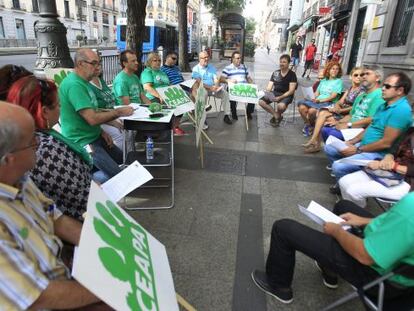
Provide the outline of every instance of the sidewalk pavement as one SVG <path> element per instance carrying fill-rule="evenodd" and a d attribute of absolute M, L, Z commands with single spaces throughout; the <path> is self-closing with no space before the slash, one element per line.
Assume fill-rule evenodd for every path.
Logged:
<path fill-rule="evenodd" d="M 310 259 L 298 253 L 295 273 L 293 282 L 294 302 L 288 306 L 282 304 L 258 290 L 251 280 L 250 274 L 253 269 L 263 269 L 269 248 L 271 228 L 274 221 L 283 218 L 292 218 L 317 229 L 322 229 L 300 214 L 297 204 L 307 205 L 312 199 L 328 208 L 333 207 L 337 198 L 329 193 L 328 188 L 333 181 L 325 167 L 328 162 L 323 154 L 304 154 L 301 145 L 305 140 L 301 133 L 302 123 L 296 112 L 294 120 L 292 104 L 284 116 L 287 122 L 274 129 L 269 123 L 270 116 L 258 107 L 255 113 L 248 132 L 245 127 L 244 112 L 240 104 L 238 108 L 239 119 L 229 126 L 223 122 L 223 113 L 214 110 L 208 113 L 208 134 L 215 144 L 205 144 L 205 169 L 200 168 L 199 152 L 196 148 L 194 130 L 190 123 L 182 126 L 189 135 L 174 138 L 175 158 L 175 174 L 176 204 L 171 210 L 138 211 L 129 213 L 166 246 L 177 292 L 199 311 L 215 311 L 318 310 L 350 291 L 349 285 L 341 281 L 338 290 L 331 290 L 323 286 L 321 276 Z M 262 88 L 266 86 L 272 71 L 276 68 L 279 54 L 268 54 L 263 50 L 257 50 L 254 62 L 246 63 L 255 82 Z M 339 309 L 352 311 L 365 310 L 358 302 L 354 301 Z M 161 188 L 154 191 L 154 199 L 160 200 L 167 197 Z M 213 63 L 219 71 L 230 62 L 224 60 Z M 128 205 L 134 206 L 134 198 L 128 198 Z M 133 194 L 139 201 L 140 189 Z"/>

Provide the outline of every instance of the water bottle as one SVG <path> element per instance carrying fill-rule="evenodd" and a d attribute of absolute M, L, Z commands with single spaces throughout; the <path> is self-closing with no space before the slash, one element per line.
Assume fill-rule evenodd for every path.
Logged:
<path fill-rule="evenodd" d="M 153 140 L 151 136 L 148 136 L 147 140 L 146 141 L 146 160 L 153 160 L 154 158 L 154 150 L 153 152 L 154 145 Z"/>

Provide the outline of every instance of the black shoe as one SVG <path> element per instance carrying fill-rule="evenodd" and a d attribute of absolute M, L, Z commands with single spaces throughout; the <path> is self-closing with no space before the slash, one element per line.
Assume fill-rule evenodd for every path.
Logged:
<path fill-rule="evenodd" d="M 335 184 L 329 187 L 329 191 L 331 194 L 340 195 L 341 195 L 341 193 L 340 188 L 338 183 Z"/>
<path fill-rule="evenodd" d="M 233 114 L 232 117 L 233 120 L 238 120 L 238 118 L 237 114 Z"/>
<path fill-rule="evenodd" d="M 247 118 L 248 120 L 252 120 L 252 114 L 251 113 L 247 113 Z"/>
<path fill-rule="evenodd" d="M 259 289 L 277 299 L 281 302 L 287 304 L 291 303 L 293 300 L 293 294 L 291 288 L 274 288 L 268 283 L 266 273 L 263 271 L 258 270 L 254 270 L 251 274 L 251 275 L 253 281 Z"/>
<path fill-rule="evenodd" d="M 329 273 L 322 268 L 316 260 L 315 259 L 315 264 L 321 273 L 323 281 L 323 284 L 327 287 L 331 289 L 335 289 L 338 288 L 338 277 L 335 275 L 331 275 L 333 274 Z"/>
<path fill-rule="evenodd" d="M 228 124 L 231 125 L 232 124 L 232 120 L 230 119 L 229 115 L 225 115 L 223 121 Z"/>
<path fill-rule="evenodd" d="M 212 105 L 210 104 L 209 104 L 205 106 L 205 111 L 207 112 L 211 110 L 212 109 Z"/>

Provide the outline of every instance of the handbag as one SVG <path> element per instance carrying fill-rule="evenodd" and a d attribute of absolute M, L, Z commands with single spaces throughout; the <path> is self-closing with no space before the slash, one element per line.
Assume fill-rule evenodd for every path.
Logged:
<path fill-rule="evenodd" d="M 393 172 L 385 170 L 377 169 L 378 170 L 373 170 L 367 167 L 366 166 L 363 170 L 370 178 L 386 187 L 391 187 L 399 184 L 404 180 L 404 176 L 398 173 Z"/>

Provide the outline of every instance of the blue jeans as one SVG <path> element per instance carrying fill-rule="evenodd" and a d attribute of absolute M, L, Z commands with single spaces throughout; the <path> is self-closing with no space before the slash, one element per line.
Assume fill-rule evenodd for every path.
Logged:
<path fill-rule="evenodd" d="M 111 178 L 120 172 L 119 164 L 123 164 L 123 153 L 119 148 L 113 145 L 110 149 L 102 137 L 100 137 L 89 145 L 93 146 L 92 147 L 93 152 L 92 155 L 94 166 L 104 173 L 106 177 Z M 101 183 L 103 178 L 98 178 Z"/>
<path fill-rule="evenodd" d="M 339 151 L 333 147 L 329 145 L 325 145 L 324 150 L 329 160 L 332 165 L 332 171 L 337 181 L 342 177 L 353 172 L 361 170 L 361 166 L 343 163 L 334 162 L 344 157 Z M 368 160 L 382 159 L 383 155 L 379 153 L 375 152 L 364 152 L 362 153 L 353 155 L 347 158 L 351 159 Z M 355 145 L 359 147 L 359 144 Z"/>
<path fill-rule="evenodd" d="M 341 131 L 336 129 L 335 127 L 325 126 L 321 128 L 321 134 L 324 142 L 326 141 L 328 137 L 332 135 L 333 136 L 341 140 L 344 140 L 344 138 Z"/>

